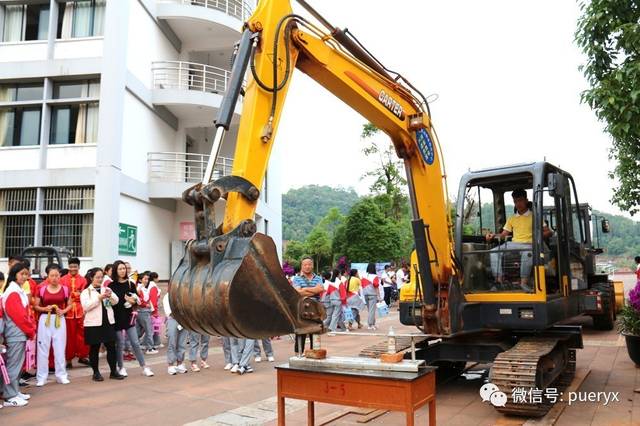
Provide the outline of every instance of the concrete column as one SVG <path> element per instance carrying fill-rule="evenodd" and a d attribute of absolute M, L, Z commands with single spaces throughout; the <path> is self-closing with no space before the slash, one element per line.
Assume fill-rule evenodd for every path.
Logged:
<path fill-rule="evenodd" d="M 43 93 L 45 101 L 42 106 L 41 113 L 41 121 L 39 147 L 40 145 L 39 168 L 42 169 L 47 169 L 47 156 L 48 142 L 50 137 L 51 113 L 51 108 L 46 101 L 52 98 L 53 82 L 49 77 L 44 79 Z"/>
<path fill-rule="evenodd" d="M 43 234 L 43 230 L 42 217 L 41 213 L 44 208 L 44 188 L 40 187 L 36 189 L 36 209 L 37 213 L 35 217 L 34 235 L 34 239 L 33 246 L 42 246 L 43 244 L 42 240 Z"/>
<path fill-rule="evenodd" d="M 93 264 L 107 264 L 118 257 L 118 231 L 121 185 L 121 166 L 123 126 L 123 115 L 127 69 L 126 65 L 129 11 L 130 1 L 108 1 L 106 5 L 104 29 L 104 53 L 101 80 L 101 93 L 99 115 L 99 126 L 97 150 L 93 253 Z"/>
<path fill-rule="evenodd" d="M 47 59 L 51 60 L 54 56 L 55 48 L 55 44 L 57 33 L 57 25 L 59 13 L 59 3 L 55 0 L 50 0 L 49 17 L 48 37 L 47 50 Z"/>

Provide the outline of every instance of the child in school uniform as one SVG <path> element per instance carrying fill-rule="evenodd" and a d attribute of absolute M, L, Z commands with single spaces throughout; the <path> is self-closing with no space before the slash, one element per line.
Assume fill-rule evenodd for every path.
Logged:
<path fill-rule="evenodd" d="M 22 287 L 29 277 L 29 269 L 23 263 L 16 263 L 10 270 L 6 281 L 1 288 L 2 292 L 1 302 L 3 314 L 6 367 L 9 383 L 1 381 L 5 407 L 19 407 L 27 405 L 31 395 L 21 393 L 19 387 L 19 378 L 25 358 L 25 348 L 27 339 L 33 339 L 36 333 L 35 324 L 29 313 L 29 300 Z"/>
<path fill-rule="evenodd" d="M 156 272 L 151 272 L 148 288 L 149 292 L 149 300 L 153 310 L 152 311 L 151 317 L 153 328 L 153 348 L 156 350 L 165 346 L 161 343 L 161 332 L 163 321 L 162 317 L 160 317 L 158 308 L 159 308 L 161 289 L 158 287 L 159 277 Z"/>
<path fill-rule="evenodd" d="M 186 339 L 189 332 L 185 329 L 173 318 L 169 300 L 169 294 L 167 293 L 163 298 L 163 306 L 167 319 L 168 342 L 167 345 L 167 359 L 168 369 L 167 371 L 169 375 L 184 374 L 188 371 L 184 363 L 186 348 Z"/>

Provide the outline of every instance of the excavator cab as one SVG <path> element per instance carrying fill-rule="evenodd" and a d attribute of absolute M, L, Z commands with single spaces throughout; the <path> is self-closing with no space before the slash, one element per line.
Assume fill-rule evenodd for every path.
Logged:
<path fill-rule="evenodd" d="M 580 205 L 572 175 L 549 163 L 539 162 L 469 172 L 462 177 L 459 187 L 455 231 L 455 256 L 460 266 L 459 279 L 462 298 L 451 298 L 452 292 L 440 293 L 436 305 L 442 306 L 445 299 L 450 323 L 459 325 L 453 332 L 480 332 L 490 330 L 544 330 L 561 321 L 586 313 L 593 316 L 598 328 L 611 328 L 610 297 L 613 293 L 606 276 L 595 273 L 593 256 L 598 252 L 592 247 L 587 212 Z M 424 316 L 420 311 L 424 304 L 413 282 L 401 291 L 400 319 L 403 324 L 422 326 Z M 500 234 L 509 220 L 521 215 L 516 211 L 512 192 L 525 190 L 528 210 L 515 220 L 529 224 L 524 228 L 520 227 L 507 237 L 487 238 L 487 234 Z"/>
<path fill-rule="evenodd" d="M 488 328 L 498 325 L 503 328 L 545 329 L 561 319 L 569 318 L 579 314 L 582 308 L 581 291 L 587 289 L 588 279 L 585 251 L 587 246 L 586 231 L 573 180 L 570 174 L 546 162 L 541 162 L 470 172 L 463 177 L 460 185 L 457 212 L 456 247 L 463 266 L 462 288 L 465 298 L 464 317 L 480 319 L 464 328 Z M 512 193 L 516 190 L 525 190 L 528 202 L 527 211 L 521 214 L 515 208 Z M 487 239 L 486 234 L 500 234 L 507 223 L 514 223 L 510 237 Z"/>

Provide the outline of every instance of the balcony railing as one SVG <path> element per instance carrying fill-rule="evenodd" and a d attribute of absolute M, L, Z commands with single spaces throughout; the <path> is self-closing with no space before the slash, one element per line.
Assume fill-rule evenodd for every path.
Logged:
<path fill-rule="evenodd" d="M 209 155 L 202 154 L 171 152 L 150 152 L 148 155 L 149 181 L 158 182 L 196 183 L 202 180 L 209 159 Z M 214 168 L 213 179 L 217 179 L 223 176 L 230 175 L 233 162 L 232 158 L 222 157 L 218 157 Z"/>
<path fill-rule="evenodd" d="M 230 72 L 224 69 L 208 65 L 181 61 L 157 61 L 152 63 L 153 85 L 155 89 L 163 89 L 192 90 L 213 93 L 225 93 L 229 79 Z"/>
<path fill-rule="evenodd" d="M 250 16 L 253 12 L 253 8 L 249 2 L 240 0 L 162 0 L 162 2 L 169 2 L 204 7 L 221 11 L 244 22 L 247 21 Z"/>

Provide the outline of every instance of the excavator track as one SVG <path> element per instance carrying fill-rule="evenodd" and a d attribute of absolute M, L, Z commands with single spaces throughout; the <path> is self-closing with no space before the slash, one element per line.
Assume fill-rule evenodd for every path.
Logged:
<path fill-rule="evenodd" d="M 551 408 L 554 403 L 545 397 L 545 389 L 557 388 L 557 402 L 561 397 L 562 393 L 571 383 L 575 374 L 576 358 L 575 349 L 567 349 L 562 341 L 555 338 L 530 337 L 522 339 L 510 349 L 500 354 L 495 358 L 491 371 L 489 381 L 494 384 L 507 395 L 507 404 L 503 407 L 494 407 L 498 412 L 509 415 L 532 417 L 543 417 Z M 516 404 L 513 400 L 513 392 L 514 388 L 523 388 L 525 392 L 534 389 L 540 389 L 542 393 L 542 403 L 531 403 L 528 395 L 524 403 L 519 400 Z M 545 385 L 543 366 L 546 362 L 557 362 L 558 358 L 565 364 L 561 372 L 549 383 Z M 555 361 L 548 360 L 552 353 L 556 354 Z"/>
<path fill-rule="evenodd" d="M 385 340 L 370 346 L 363 348 L 360 352 L 358 356 L 361 357 L 375 358 L 379 358 L 382 353 L 387 353 L 388 349 L 388 344 L 387 340 Z M 408 352 L 411 348 L 411 337 L 405 336 L 397 336 L 396 339 L 396 348 L 397 352 Z M 417 336 L 413 338 L 416 346 L 428 338 Z"/>

